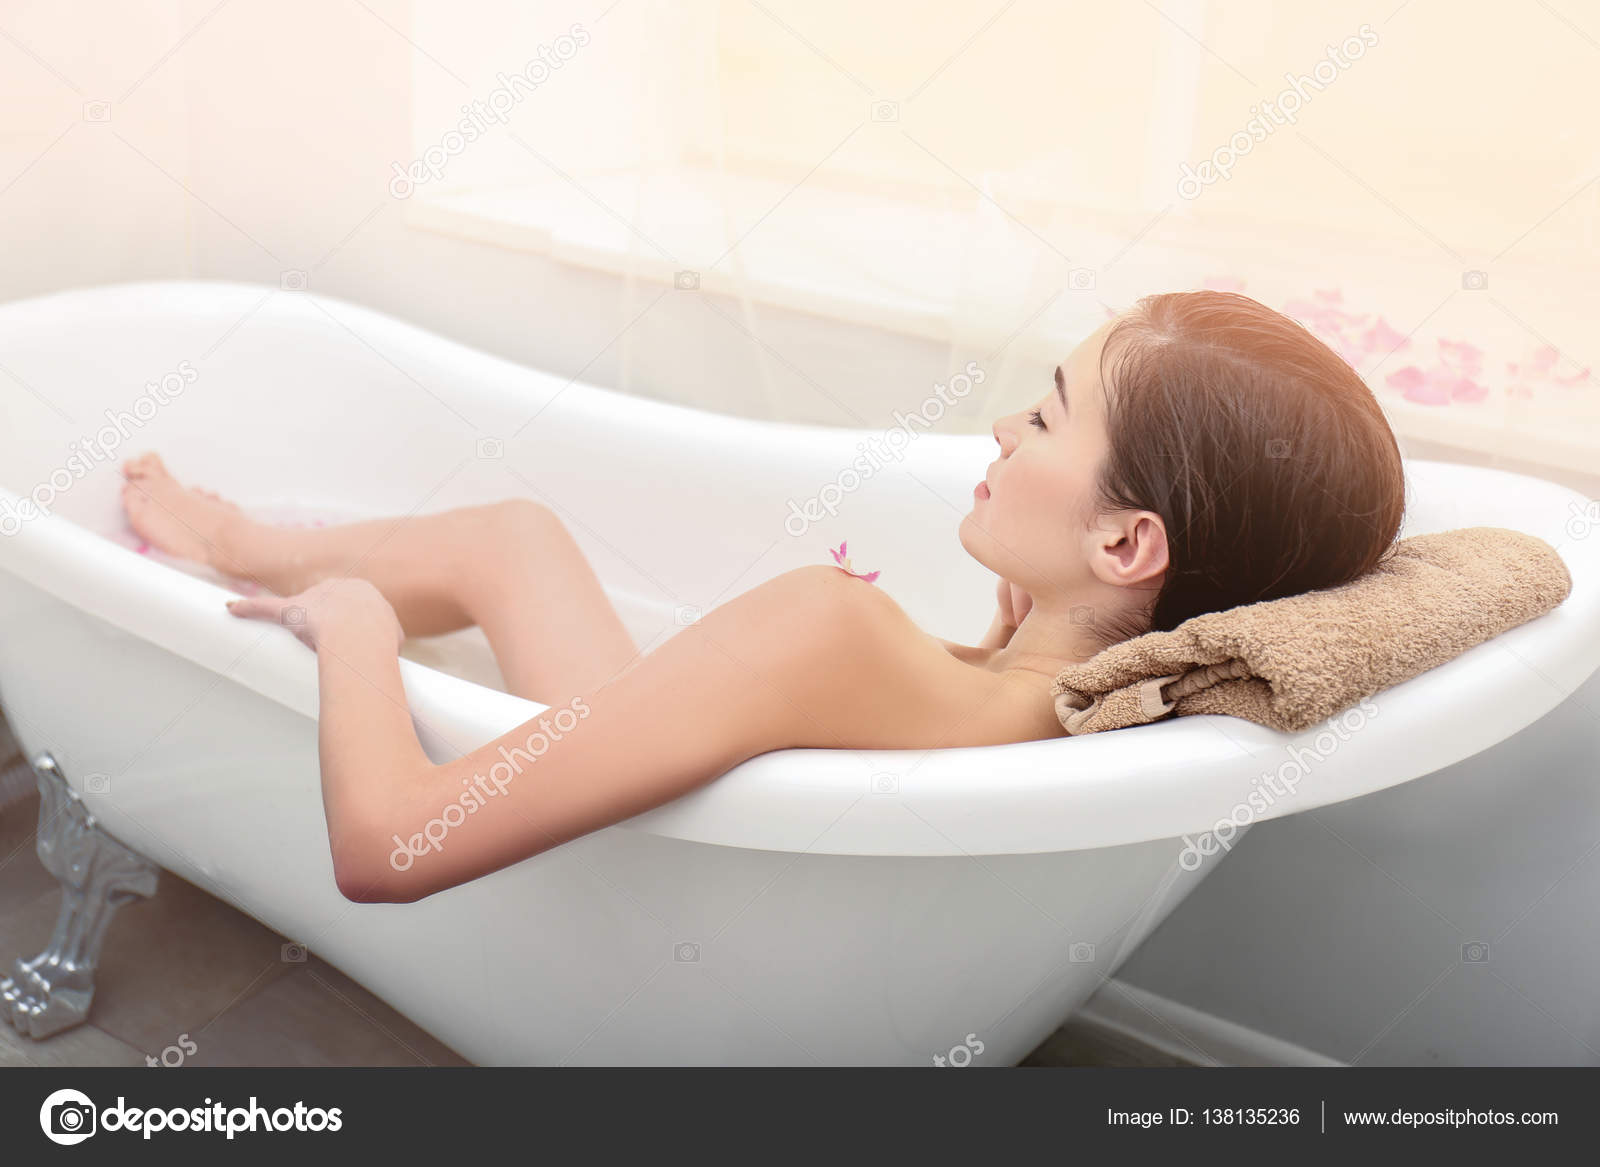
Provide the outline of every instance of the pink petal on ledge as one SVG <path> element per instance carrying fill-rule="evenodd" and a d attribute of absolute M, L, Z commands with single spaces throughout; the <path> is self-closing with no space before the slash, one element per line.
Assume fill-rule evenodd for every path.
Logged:
<path fill-rule="evenodd" d="M 830 549 L 831 554 L 834 559 L 836 564 L 843 564 L 847 562 L 846 554 L 847 550 L 847 542 L 842 541 L 838 549 Z"/>
<path fill-rule="evenodd" d="M 1395 352 L 1410 345 L 1409 338 L 1387 324 L 1380 316 L 1363 338 L 1368 350 L 1381 350 L 1386 353 Z"/>
<path fill-rule="evenodd" d="M 1451 396 L 1453 400 L 1465 402 L 1476 402 L 1484 400 L 1488 394 L 1487 388 L 1467 377 L 1462 377 L 1457 380 L 1451 391 Z"/>
<path fill-rule="evenodd" d="M 1441 358 L 1448 364 L 1458 365 L 1464 372 L 1475 373 L 1482 370 L 1482 350 L 1469 342 L 1458 342 L 1440 338 L 1438 342 Z"/>
<path fill-rule="evenodd" d="M 1547 373 L 1551 372 L 1559 359 L 1559 353 L 1553 346 L 1545 345 L 1534 351 L 1532 368 L 1539 373 Z"/>
<path fill-rule="evenodd" d="M 1390 377 L 1389 382 L 1394 385 L 1401 378 L 1401 374 L 1411 374 L 1404 377 L 1403 396 L 1408 400 L 1427 405 L 1448 405 L 1452 398 L 1452 389 L 1460 376 L 1447 368 L 1437 367 L 1424 374 L 1413 366 Z"/>

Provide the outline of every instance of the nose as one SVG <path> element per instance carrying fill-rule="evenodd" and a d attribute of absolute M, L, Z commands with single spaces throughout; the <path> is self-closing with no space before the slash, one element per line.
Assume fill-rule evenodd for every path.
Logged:
<path fill-rule="evenodd" d="M 992 428 L 992 433 L 1001 450 L 1002 457 L 1008 457 L 1019 441 L 1014 421 L 1020 415 L 1014 414 L 997 419 Z"/>

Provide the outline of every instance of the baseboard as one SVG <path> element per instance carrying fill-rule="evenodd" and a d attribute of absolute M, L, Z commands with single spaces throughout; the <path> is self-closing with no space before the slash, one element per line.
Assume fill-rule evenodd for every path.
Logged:
<path fill-rule="evenodd" d="M 1074 1015 L 1064 1028 L 1079 1029 L 1124 1048 L 1144 1051 L 1151 1065 L 1238 1066 L 1337 1066 L 1345 1064 L 1314 1051 L 1193 1008 L 1112 978 Z"/>

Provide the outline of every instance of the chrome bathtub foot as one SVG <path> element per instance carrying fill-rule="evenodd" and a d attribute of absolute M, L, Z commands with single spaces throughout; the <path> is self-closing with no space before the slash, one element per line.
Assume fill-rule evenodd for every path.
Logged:
<path fill-rule="evenodd" d="M 0 978 L 0 1007 L 18 1031 L 38 1040 L 86 1021 L 94 990 L 94 976 L 106 930 L 117 909 L 130 900 L 152 896 L 156 889 L 159 868 L 105 833 L 64 779 L 50 754 L 42 754 L 32 763 L 41 797 L 36 849 L 41 862 L 62 884 L 62 903 L 50 944 L 38 957 L 16 960 L 11 976 Z"/>

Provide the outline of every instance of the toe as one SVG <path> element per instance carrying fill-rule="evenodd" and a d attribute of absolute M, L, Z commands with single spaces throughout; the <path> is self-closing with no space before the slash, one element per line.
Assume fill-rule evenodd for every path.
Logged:
<path fill-rule="evenodd" d="M 153 452 L 148 452 L 129 460 L 125 468 L 126 475 L 132 479 L 137 479 L 163 475 L 167 473 L 166 469 L 159 456 Z"/>

